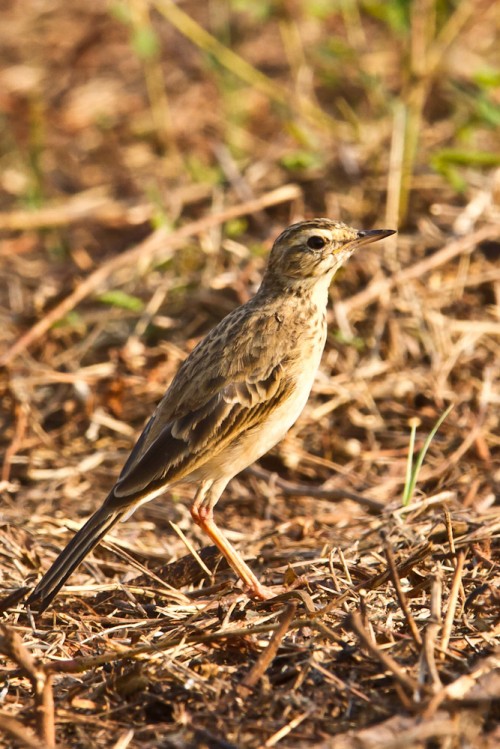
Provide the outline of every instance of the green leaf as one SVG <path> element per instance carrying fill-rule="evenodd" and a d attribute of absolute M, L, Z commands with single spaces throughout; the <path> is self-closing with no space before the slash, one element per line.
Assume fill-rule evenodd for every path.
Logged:
<path fill-rule="evenodd" d="M 248 221 L 246 217 L 241 217 L 237 218 L 228 220 L 225 224 L 225 234 L 230 238 L 236 239 L 242 235 L 248 228 Z"/>
<path fill-rule="evenodd" d="M 308 151 L 299 149 L 291 152 L 281 158 L 281 164 L 287 169 L 291 171 L 300 171 L 313 168 L 317 168 L 322 166 L 323 160 L 318 154 Z"/>
<path fill-rule="evenodd" d="M 153 57 L 158 53 L 159 47 L 159 43 L 158 38 L 154 30 L 149 26 L 142 25 L 134 29 L 132 40 L 132 47 L 140 59 L 148 59 Z"/>
<path fill-rule="evenodd" d="M 473 74 L 472 78 L 477 85 L 483 88 L 496 88 L 500 87 L 500 70 L 493 68 L 485 68 L 477 71 Z"/>
<path fill-rule="evenodd" d="M 114 289 L 103 293 L 97 297 L 99 301 L 105 304 L 135 312 L 139 312 L 143 310 L 144 306 L 143 301 L 139 298 L 122 291 L 118 289 Z"/>

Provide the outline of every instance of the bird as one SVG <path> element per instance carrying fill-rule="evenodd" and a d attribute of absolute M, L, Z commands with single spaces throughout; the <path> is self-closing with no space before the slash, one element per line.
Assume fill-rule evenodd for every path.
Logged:
<path fill-rule="evenodd" d="M 294 424 L 307 402 L 326 342 L 328 291 L 334 274 L 356 250 L 365 245 L 393 235 L 395 231 L 382 229 L 360 230 L 327 218 L 315 218 L 295 223 L 284 230 L 274 241 L 260 285 L 254 296 L 223 318 L 197 345 L 181 365 L 133 448 L 115 484 L 102 504 L 69 542 L 33 590 L 26 603 L 37 612 L 44 611 L 76 568 L 118 521 L 124 521 L 141 505 L 163 494 L 179 482 L 194 482 L 197 487 L 191 509 L 192 518 L 218 548 L 241 581 L 249 597 L 265 600 L 275 595 L 272 589 L 264 586 L 216 524 L 213 511 L 228 482 L 274 447 Z"/>

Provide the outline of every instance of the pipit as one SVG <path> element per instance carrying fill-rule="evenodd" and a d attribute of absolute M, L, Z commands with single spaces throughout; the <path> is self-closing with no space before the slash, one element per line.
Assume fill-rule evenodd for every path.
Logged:
<path fill-rule="evenodd" d="M 102 505 L 74 536 L 33 591 L 27 603 L 43 612 L 73 571 L 90 551 L 118 521 L 127 519 L 138 506 L 160 495 L 178 482 L 195 482 L 198 486 L 191 512 L 192 518 L 207 534 L 242 581 L 249 595 L 262 599 L 270 598 L 273 592 L 264 587 L 214 522 L 213 510 L 229 480 L 266 453 L 281 439 L 295 422 L 307 401 L 325 344 L 328 289 L 334 274 L 357 248 L 394 234 L 392 230 L 358 230 L 336 221 L 320 218 L 294 224 L 282 232 L 274 242 L 260 288 L 252 299 L 226 316 L 195 348 L 181 366 L 133 449 L 117 481 Z"/>

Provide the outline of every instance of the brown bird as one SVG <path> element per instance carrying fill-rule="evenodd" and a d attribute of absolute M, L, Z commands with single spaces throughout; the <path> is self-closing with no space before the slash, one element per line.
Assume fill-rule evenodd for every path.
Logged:
<path fill-rule="evenodd" d="M 230 479 L 263 455 L 281 440 L 300 414 L 308 398 L 326 341 L 326 313 L 329 285 L 336 271 L 358 247 L 395 234 L 393 230 L 358 230 L 336 221 L 320 218 L 294 224 L 282 232 L 274 243 L 260 288 L 252 299 L 226 316 L 196 347 L 181 366 L 133 449 L 116 483 L 103 504 L 74 536 L 33 591 L 27 602 L 43 612 L 75 568 L 117 522 L 128 518 L 138 506 L 164 493 L 166 489 L 181 481 L 195 482 L 198 486 L 191 512 L 194 521 L 205 531 L 243 582 L 249 595 L 264 599 L 272 597 L 272 591 L 264 587 L 218 527 L 213 518 L 213 509 Z"/>

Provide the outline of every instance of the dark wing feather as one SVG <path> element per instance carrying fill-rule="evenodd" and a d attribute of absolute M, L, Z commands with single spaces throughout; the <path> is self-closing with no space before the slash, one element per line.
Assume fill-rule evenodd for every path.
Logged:
<path fill-rule="evenodd" d="M 287 352 L 273 345 L 273 324 L 260 314 L 251 315 L 247 307 L 243 307 L 223 320 L 193 351 L 180 369 L 131 453 L 114 488 L 112 495 L 118 506 L 138 500 L 155 489 L 186 477 L 260 421 L 263 415 L 269 414 L 289 396 L 291 384 L 283 378 L 283 365 Z M 230 330 L 239 314 L 238 334 L 231 339 Z M 269 336 L 266 357 L 261 357 L 262 347 L 266 347 L 263 331 Z M 231 349 L 231 356 L 226 355 L 228 345 Z"/>

